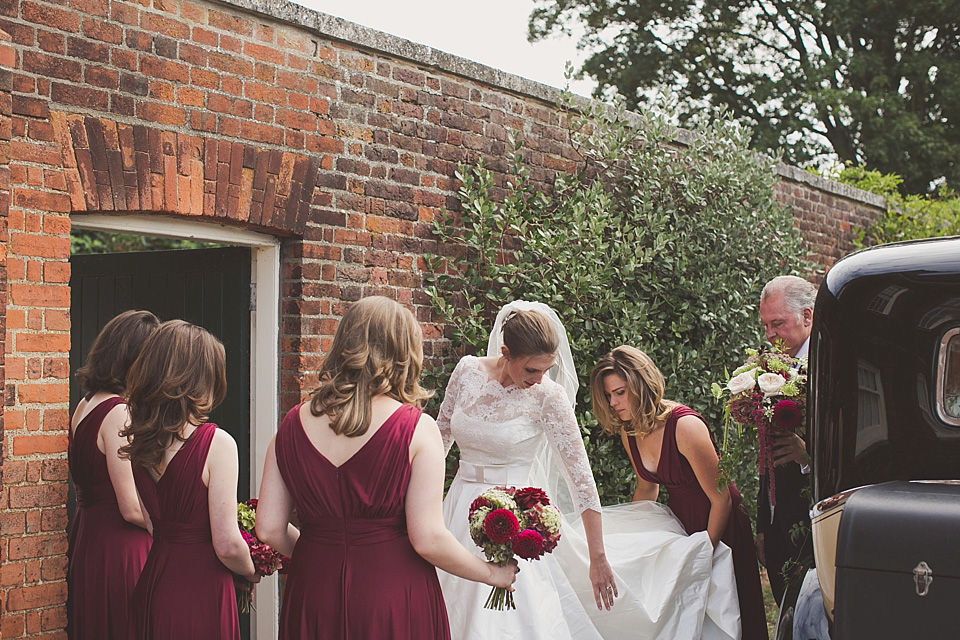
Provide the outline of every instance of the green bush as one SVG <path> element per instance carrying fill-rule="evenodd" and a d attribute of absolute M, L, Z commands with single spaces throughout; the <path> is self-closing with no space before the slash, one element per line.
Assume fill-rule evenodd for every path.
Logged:
<path fill-rule="evenodd" d="M 860 231 L 855 243 L 858 248 L 893 242 L 945 236 L 960 235 L 960 195 L 943 187 L 934 196 L 920 195 L 903 195 L 898 191 L 903 178 L 895 174 L 883 174 L 860 167 L 847 167 L 828 175 L 831 179 L 883 196 L 887 203 L 888 209 L 873 226 Z"/>
<path fill-rule="evenodd" d="M 710 385 L 742 362 L 745 347 L 759 345 L 758 294 L 764 282 L 773 276 L 798 271 L 803 251 L 790 212 L 773 201 L 776 160 L 748 150 L 749 133 L 722 114 L 697 124 L 689 145 L 678 144 L 670 114 L 648 112 L 628 115 L 622 107 L 596 106 L 581 113 L 572 112 L 569 95 L 561 104 L 568 118 L 571 140 L 581 159 L 574 173 L 560 174 L 546 190 L 532 180 L 521 138 L 514 139 L 501 173 L 495 174 L 482 164 L 460 167 L 460 210 L 434 222 L 443 255 L 428 258 L 433 280 L 428 287 L 438 316 L 449 325 L 454 355 L 483 350 L 496 311 L 508 301 L 520 298 L 544 302 L 556 310 L 567 328 L 581 383 L 576 411 L 604 504 L 630 500 L 634 475 L 618 438 L 603 437 L 590 408 L 588 376 L 597 359 L 619 344 L 631 344 L 649 353 L 666 377 L 668 396 L 701 411 L 717 436 L 722 432 L 722 407 L 711 398 Z M 734 478 L 747 499 L 756 495 L 756 463 L 745 460 L 735 463 Z M 434 370 L 432 382 L 441 390 L 454 362 L 448 362 Z"/>

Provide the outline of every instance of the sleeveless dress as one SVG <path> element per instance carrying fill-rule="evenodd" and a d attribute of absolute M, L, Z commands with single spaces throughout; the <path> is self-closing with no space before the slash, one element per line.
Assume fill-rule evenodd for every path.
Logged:
<path fill-rule="evenodd" d="M 284 640 L 449 640 L 448 618 L 434 567 L 414 551 L 406 531 L 405 498 L 410 478 L 409 446 L 422 411 L 409 405 L 401 405 L 350 459 L 336 467 L 318 451 L 304 431 L 297 406 L 287 413 L 278 430 L 274 443 L 278 466 L 284 483 L 293 498 L 300 523 L 300 535 L 292 556 L 281 607 L 279 639 Z"/>
<path fill-rule="evenodd" d="M 134 467 L 138 490 L 152 520 L 154 542 L 133 596 L 132 607 L 132 636 L 138 640 L 183 640 L 189 638 L 208 640 L 239 640 L 240 634 L 233 574 L 218 558 L 213 547 L 208 506 L 208 490 L 202 480 L 202 472 L 217 426 L 210 422 L 198 427 L 169 462 L 163 475 L 157 482 L 143 467 Z"/>
<path fill-rule="evenodd" d="M 150 548 L 151 538 L 147 531 L 124 520 L 119 509 L 115 491 L 109 476 L 105 454 L 98 449 L 97 440 L 103 420 L 113 408 L 124 403 L 123 398 L 113 397 L 100 402 L 80 422 L 73 433 L 68 432 L 68 464 L 76 489 L 77 507 L 69 541 L 68 587 L 69 591 L 68 618 L 69 637 L 73 640 L 115 640 L 128 638 L 128 612 L 130 598 Z"/>
<path fill-rule="evenodd" d="M 494 611 L 483 608 L 491 587 L 438 571 L 449 612 L 452 640 L 692 640 L 702 638 L 738 639 L 739 621 L 732 560 L 725 544 L 714 549 L 706 533 L 688 536 L 668 508 L 651 502 L 603 508 L 604 547 L 620 593 L 611 611 L 597 609 L 589 576 L 589 556 L 580 514 L 587 509 L 601 511 L 600 501 L 575 414 L 561 386 L 549 379 L 529 388 L 505 387 L 482 372 L 479 359 L 469 355 L 460 361 L 450 378 L 437 421 L 448 449 L 455 440 L 460 448 L 460 468 L 444 500 L 445 524 L 464 546 L 480 557 L 484 556 L 469 535 L 468 507 L 479 494 L 494 486 L 540 486 L 565 514 L 558 548 L 536 561 L 521 561 L 514 592 L 516 610 Z M 555 465 L 565 481 L 554 486 L 548 470 Z"/>
<path fill-rule="evenodd" d="M 669 494 L 668 505 L 683 524 L 687 532 L 692 533 L 706 530 L 710 508 L 709 499 L 703 491 L 688 460 L 680 453 L 676 440 L 676 431 L 678 419 L 689 414 L 704 420 L 700 415 L 690 408 L 681 405 L 676 407 L 668 418 L 664 427 L 660 457 L 656 473 L 651 473 L 642 464 L 635 438 L 628 438 L 631 456 L 640 476 L 647 481 L 665 486 Z M 732 548 L 744 640 L 767 639 L 768 635 L 758 565 L 749 516 L 741 509 L 741 494 L 732 483 L 729 487 L 733 505 L 731 516 L 721 540 Z"/>

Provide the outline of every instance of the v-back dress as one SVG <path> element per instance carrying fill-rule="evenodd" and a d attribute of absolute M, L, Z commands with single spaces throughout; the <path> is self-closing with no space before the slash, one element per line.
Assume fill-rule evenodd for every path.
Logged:
<path fill-rule="evenodd" d="M 444 517 L 447 527 L 469 551 L 484 557 L 469 535 L 468 507 L 480 493 L 494 486 L 541 486 L 563 510 L 567 504 L 556 494 L 569 492 L 570 513 L 565 513 L 558 548 L 536 561 L 521 561 L 514 592 L 516 610 L 496 611 L 483 608 L 491 588 L 438 571 L 449 613 L 453 640 L 657 640 L 738 639 L 739 620 L 730 551 L 723 544 L 715 551 L 706 533 L 688 536 L 669 509 L 651 502 L 603 508 L 604 545 L 620 594 L 611 610 L 597 611 L 589 575 L 589 556 L 580 514 L 587 509 L 601 511 L 600 500 L 574 412 L 562 387 L 548 378 L 530 388 L 505 387 L 485 374 L 478 358 L 469 355 L 461 360 L 450 378 L 437 421 L 448 449 L 455 440 L 460 448 L 460 468 L 444 500 Z M 565 482 L 555 488 L 547 468 L 555 465 Z"/>
<path fill-rule="evenodd" d="M 129 600 L 150 549 L 151 538 L 146 530 L 124 520 L 119 509 L 115 491 L 108 473 L 106 455 L 99 450 L 97 443 L 102 422 L 112 409 L 125 403 L 122 398 L 112 396 L 92 408 L 68 436 L 68 464 L 76 489 L 77 507 L 69 541 L 68 587 L 69 591 L 68 629 L 71 640 L 115 640 L 128 638 L 128 620 Z"/>
<path fill-rule="evenodd" d="M 336 467 L 312 444 L 300 421 L 300 406 L 294 408 L 284 417 L 275 439 L 276 460 L 285 485 L 293 498 L 300 524 L 300 535 L 292 556 L 280 613 L 280 640 L 449 640 L 447 614 L 434 567 L 416 553 L 409 539 L 406 526 L 405 501 L 411 470 L 408 450 L 422 411 L 409 405 L 401 405 L 350 459 Z"/>
<path fill-rule="evenodd" d="M 678 419 L 689 414 L 704 420 L 697 412 L 679 404 L 667 419 L 664 428 L 660 456 L 656 473 L 652 473 L 643 466 L 635 438 L 628 439 L 631 456 L 639 474 L 645 481 L 666 486 L 669 496 L 668 505 L 682 523 L 688 534 L 706 530 L 711 506 L 709 499 L 703 490 L 689 462 L 679 450 L 676 439 L 676 431 Z M 742 497 L 734 484 L 729 487 L 733 506 L 730 518 L 721 540 L 732 549 L 740 608 L 743 638 L 747 640 L 768 639 L 759 570 L 749 517 L 741 507 Z"/>
<path fill-rule="evenodd" d="M 211 422 L 198 427 L 172 458 L 158 482 L 143 467 L 135 467 L 134 473 L 141 499 L 147 509 L 153 525 L 154 542 L 133 596 L 132 607 L 133 637 L 139 640 L 182 640 L 186 639 L 221 640 L 239 640 L 240 634 L 233 574 L 218 558 L 213 546 L 208 505 L 208 489 L 202 480 L 202 473 L 217 426 Z"/>

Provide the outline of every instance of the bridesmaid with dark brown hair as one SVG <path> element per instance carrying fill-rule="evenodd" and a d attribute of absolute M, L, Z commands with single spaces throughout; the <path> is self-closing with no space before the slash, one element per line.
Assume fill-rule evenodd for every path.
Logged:
<path fill-rule="evenodd" d="M 83 366 L 75 374 L 85 394 L 73 413 L 68 438 L 68 463 L 76 491 L 77 508 L 70 534 L 68 553 L 68 637 L 74 640 L 114 640 L 128 637 L 128 603 L 150 548 L 151 538 L 146 530 L 130 463 L 118 456 L 118 450 L 125 442 L 120 435 L 128 417 L 124 398 L 128 371 L 149 336 L 159 325 L 158 319 L 149 311 L 127 311 L 111 319 L 96 337 Z"/>
<path fill-rule="evenodd" d="M 132 635 L 139 640 L 179 640 L 190 638 L 209 640 L 239 640 L 239 629 L 233 573 L 255 583 L 259 580 L 248 548 L 237 525 L 238 450 L 232 436 L 206 420 L 210 412 L 223 401 L 226 393 L 224 345 L 202 328 L 179 320 L 164 322 L 147 343 L 129 374 L 130 425 L 122 434 L 131 440 L 120 452 L 130 458 L 147 525 L 151 528 L 155 539 L 131 603 Z"/>

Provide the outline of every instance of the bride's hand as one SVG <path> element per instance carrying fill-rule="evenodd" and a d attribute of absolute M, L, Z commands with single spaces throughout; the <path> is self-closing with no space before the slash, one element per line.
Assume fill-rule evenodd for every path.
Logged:
<path fill-rule="evenodd" d="M 515 591 L 513 585 L 516 579 L 516 575 L 519 571 L 519 567 L 516 559 L 511 559 L 507 565 L 502 565 L 492 562 L 487 562 L 490 569 L 490 576 L 487 582 L 490 586 L 504 588 L 511 592 Z"/>
<path fill-rule="evenodd" d="M 614 598 L 619 595 L 613 572 L 605 557 L 601 559 L 591 561 L 590 566 L 590 577 L 593 587 L 596 603 L 599 610 L 605 609 L 610 610 L 614 603 Z"/>

